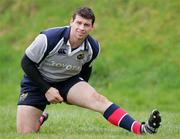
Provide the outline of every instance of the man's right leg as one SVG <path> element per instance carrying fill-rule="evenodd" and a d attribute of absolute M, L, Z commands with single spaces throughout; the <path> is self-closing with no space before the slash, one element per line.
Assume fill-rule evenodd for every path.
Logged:
<path fill-rule="evenodd" d="M 16 122 L 17 132 L 20 133 L 31 133 L 36 132 L 38 131 L 37 127 L 39 123 L 39 119 L 42 114 L 43 111 L 35 107 L 26 105 L 18 105 L 17 112 Z"/>

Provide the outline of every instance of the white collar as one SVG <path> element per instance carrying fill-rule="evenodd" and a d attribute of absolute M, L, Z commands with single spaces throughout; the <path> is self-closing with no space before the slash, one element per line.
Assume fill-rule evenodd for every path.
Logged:
<path fill-rule="evenodd" d="M 86 49 L 85 48 L 85 42 L 82 43 L 78 48 L 73 51 L 72 50 L 71 45 L 68 39 L 67 43 L 68 49 L 68 55 L 72 55 L 78 52 L 79 51 Z"/>

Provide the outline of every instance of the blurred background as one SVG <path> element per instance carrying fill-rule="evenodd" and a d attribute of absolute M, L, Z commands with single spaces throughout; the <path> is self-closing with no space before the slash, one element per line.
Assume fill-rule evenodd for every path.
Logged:
<path fill-rule="evenodd" d="M 81 6 L 88 6 L 93 9 L 96 16 L 95 28 L 91 35 L 98 40 L 101 46 L 101 52 L 98 58 L 94 64 L 93 73 L 90 82 L 102 95 L 106 96 L 111 100 L 129 111 L 148 111 L 157 108 L 164 112 L 173 113 L 178 113 L 180 110 L 180 55 L 180 20 L 179 16 L 180 10 L 180 0 L 174 0 L 100 0 L 67 0 L 65 1 L 59 0 L 0 0 L 0 108 L 2 112 L 1 117 L 5 117 L 12 113 L 12 128 L 14 129 L 16 106 L 20 89 L 20 83 L 23 73 L 20 62 L 25 50 L 39 33 L 43 30 L 48 28 L 68 25 L 72 14 L 75 9 Z M 13 111 L 9 113 L 6 111 Z"/>

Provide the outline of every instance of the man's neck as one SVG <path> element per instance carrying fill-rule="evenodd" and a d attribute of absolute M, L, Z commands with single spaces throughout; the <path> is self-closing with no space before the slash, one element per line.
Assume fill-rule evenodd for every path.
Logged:
<path fill-rule="evenodd" d="M 71 34 L 70 35 L 69 42 L 72 48 L 76 48 L 81 46 L 80 45 L 84 42 L 84 39 L 79 39 L 75 37 Z"/>
<path fill-rule="evenodd" d="M 75 38 L 70 37 L 69 42 L 72 48 L 76 48 L 80 46 L 83 42 L 85 40 L 79 40 Z"/>

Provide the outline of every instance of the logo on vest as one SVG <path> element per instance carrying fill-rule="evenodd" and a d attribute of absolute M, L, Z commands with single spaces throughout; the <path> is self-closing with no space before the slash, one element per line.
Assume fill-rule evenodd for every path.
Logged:
<path fill-rule="evenodd" d="M 77 58 L 79 60 L 83 59 L 85 56 L 85 55 L 86 54 L 82 53 L 78 55 Z"/>
<path fill-rule="evenodd" d="M 61 48 L 58 50 L 58 54 L 62 54 L 63 55 L 67 54 L 67 49 L 65 48 Z"/>

